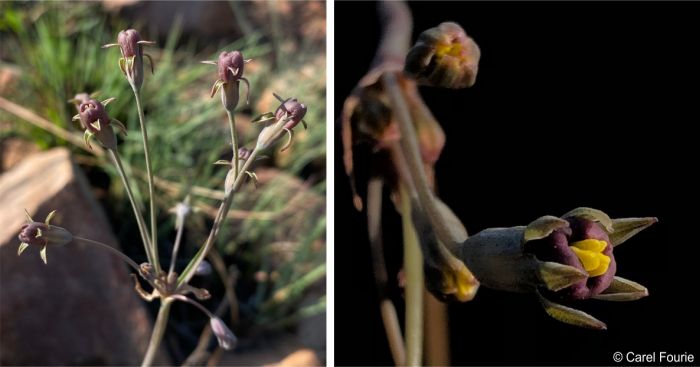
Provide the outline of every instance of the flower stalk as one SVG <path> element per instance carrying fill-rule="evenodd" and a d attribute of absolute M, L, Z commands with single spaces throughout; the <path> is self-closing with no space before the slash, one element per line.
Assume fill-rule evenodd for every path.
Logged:
<path fill-rule="evenodd" d="M 154 181 L 153 176 L 147 131 L 145 123 L 145 119 L 141 102 L 140 92 L 136 85 L 130 80 L 130 82 L 135 98 L 141 131 L 144 150 L 146 168 L 148 180 L 150 216 L 151 236 L 150 246 L 152 257 L 151 262 L 158 273 L 161 270 L 158 253 L 157 226 L 155 203 Z"/>
<path fill-rule="evenodd" d="M 411 200 L 405 187 L 400 185 L 401 212 L 404 247 L 404 267 L 406 275 L 406 289 L 405 293 L 406 303 L 406 333 L 405 337 L 406 353 L 406 366 L 418 366 L 422 365 L 423 331 L 423 289 L 424 285 L 423 272 L 423 257 L 416 232 L 412 219 Z"/>

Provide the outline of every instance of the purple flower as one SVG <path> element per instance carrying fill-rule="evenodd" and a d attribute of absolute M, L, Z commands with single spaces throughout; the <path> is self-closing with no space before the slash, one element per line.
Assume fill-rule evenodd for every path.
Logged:
<path fill-rule="evenodd" d="M 154 72 L 154 64 L 151 56 L 143 52 L 143 45 L 154 45 L 156 42 L 142 40 L 140 35 L 135 29 L 129 29 L 118 32 L 117 43 L 108 44 L 101 47 L 105 48 L 119 46 L 122 57 L 119 61 L 120 70 L 126 75 L 131 85 L 139 90 L 143 83 L 144 74 L 143 71 L 143 55 L 149 59 L 152 73 Z"/>
<path fill-rule="evenodd" d="M 611 219 L 602 211 L 589 208 L 577 208 L 560 217 L 544 216 L 534 221 L 527 226 L 487 229 L 467 239 L 459 249 L 460 257 L 483 285 L 491 288 L 516 292 L 536 292 L 547 314 L 560 321 L 587 328 L 606 329 L 604 323 L 581 311 L 559 304 L 553 301 L 579 301 L 589 299 L 616 301 L 631 301 L 647 296 L 648 292 L 644 286 L 616 275 L 617 263 L 612 249 L 656 222 L 656 217 Z"/>
<path fill-rule="evenodd" d="M 34 221 L 28 213 L 26 213 L 28 223 L 22 226 L 18 238 L 21 242 L 18 251 L 18 256 L 22 254 L 30 245 L 41 247 L 40 255 L 45 264 L 47 263 L 46 256 L 46 252 L 47 246 L 62 246 L 72 241 L 73 235 L 64 228 L 49 224 L 51 220 L 57 211 L 52 211 L 46 218 L 44 223 Z"/>
<path fill-rule="evenodd" d="M 574 267 L 588 274 L 589 277 L 555 293 L 561 298 L 579 300 L 587 299 L 599 294 L 609 287 L 615 275 L 617 267 L 613 253 L 613 247 L 610 241 L 609 236 L 601 224 L 589 219 L 578 217 L 571 217 L 566 219 L 570 225 L 556 230 L 545 238 L 525 243 L 525 252 L 534 254 L 537 259 L 543 261 L 550 261 Z"/>
<path fill-rule="evenodd" d="M 307 107 L 303 104 L 298 102 L 297 98 L 290 98 L 283 102 L 277 109 L 275 113 L 275 119 L 280 120 L 287 116 L 290 120 L 283 126 L 288 129 L 292 129 L 301 122 L 307 111 Z"/>
<path fill-rule="evenodd" d="M 79 113 L 73 117 L 73 120 L 79 120 L 83 129 L 85 129 L 84 139 L 87 146 L 90 147 L 90 140 L 95 137 L 100 141 L 105 148 L 109 149 L 116 150 L 117 146 L 117 142 L 114 133 L 111 128 L 112 123 L 116 126 L 126 135 L 126 128 L 120 121 L 109 117 L 105 109 L 107 104 L 114 100 L 114 97 L 101 102 L 91 98 L 85 100 L 78 105 L 78 109 Z"/>
<path fill-rule="evenodd" d="M 210 64 L 217 66 L 218 79 L 214 84 L 211 91 L 211 98 L 223 87 L 222 97 L 222 103 L 226 110 L 232 113 L 235 109 L 239 101 L 239 89 L 240 81 L 242 81 L 247 85 L 246 96 L 246 103 L 248 103 L 250 90 L 250 86 L 249 81 L 243 76 L 244 66 L 251 60 L 245 60 L 241 52 L 237 51 L 225 52 L 220 53 L 219 57 L 217 61 L 203 61 L 202 63 Z"/>
<path fill-rule="evenodd" d="M 244 69 L 245 61 L 241 52 L 237 51 L 225 52 L 224 50 L 219 56 L 217 64 L 219 79 L 224 81 L 226 83 L 236 81 L 242 78 Z"/>

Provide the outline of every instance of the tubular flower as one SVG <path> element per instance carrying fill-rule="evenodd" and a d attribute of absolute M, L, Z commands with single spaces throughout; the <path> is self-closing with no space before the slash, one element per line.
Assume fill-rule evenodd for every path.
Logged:
<path fill-rule="evenodd" d="M 288 149 L 291 145 L 293 137 L 293 129 L 301 122 L 305 130 L 308 124 L 303 119 L 307 111 L 307 106 L 294 98 L 283 99 L 278 94 L 272 93 L 281 103 L 274 113 L 269 112 L 255 118 L 252 123 L 264 123 L 265 125 L 258 137 L 257 144 L 257 148 L 264 149 L 270 146 L 283 136 L 284 132 L 288 135 L 288 139 L 281 151 Z"/>
<path fill-rule="evenodd" d="M 47 261 L 46 254 L 47 246 L 62 246 L 72 241 L 73 235 L 64 228 L 49 224 L 51 220 L 54 216 L 56 212 L 55 210 L 48 215 L 43 223 L 34 221 L 28 213 L 26 213 L 28 223 L 22 226 L 21 231 L 18 237 L 21 243 L 18 249 L 18 256 L 24 252 L 29 245 L 41 246 L 40 255 L 42 260 L 46 265 Z"/>
<path fill-rule="evenodd" d="M 250 89 L 249 81 L 243 75 L 245 64 L 252 60 L 245 60 L 241 52 L 239 51 L 224 52 L 219 55 L 218 61 L 204 61 L 201 63 L 216 65 L 218 69 L 218 79 L 214 84 L 211 91 L 211 98 L 223 87 L 223 91 L 221 96 L 223 105 L 227 111 L 232 112 L 234 111 L 239 101 L 239 89 L 240 81 L 244 81 L 247 87 L 246 94 L 246 104 L 248 104 Z"/>
<path fill-rule="evenodd" d="M 126 134 L 126 128 L 120 121 L 109 117 L 104 107 L 115 99 L 110 98 L 101 102 L 94 99 L 84 99 L 78 106 L 78 114 L 73 117 L 73 120 L 79 120 L 83 129 L 85 129 L 84 138 L 86 145 L 91 149 L 90 141 L 94 136 L 100 141 L 105 148 L 109 149 L 116 150 L 117 146 L 115 135 L 111 128 L 111 124 L 116 125 L 122 133 Z"/>
<path fill-rule="evenodd" d="M 535 292 L 549 315 L 560 321 L 578 326 L 597 329 L 606 329 L 604 323 L 581 311 L 553 302 L 558 301 L 578 301 L 591 298 L 614 301 L 631 301 L 647 296 L 648 290 L 637 283 L 616 276 L 616 261 L 612 249 L 657 221 L 657 218 L 629 218 L 612 220 L 604 212 L 589 208 L 577 208 L 559 218 L 551 216 L 541 217 L 527 226 L 487 229 L 466 240 L 460 248 L 460 256 L 484 286 L 496 289 L 519 292 Z"/>
<path fill-rule="evenodd" d="M 156 42 L 142 40 L 140 34 L 134 29 L 119 31 L 117 43 L 107 44 L 101 47 L 105 48 L 119 46 L 122 56 L 119 60 L 119 65 L 120 69 L 126 76 L 128 80 L 136 89 L 140 89 L 143 83 L 144 78 L 143 65 L 143 55 L 149 59 L 152 73 L 154 72 L 154 64 L 151 56 L 143 52 L 143 45 L 154 45 Z"/>
<path fill-rule="evenodd" d="M 420 84 L 456 89 L 470 87 L 474 84 L 478 70 L 478 64 L 480 57 L 480 50 L 474 40 L 467 35 L 460 25 L 452 22 L 444 22 L 438 26 L 424 31 L 418 38 L 417 42 L 410 50 L 406 58 L 405 73 L 417 79 Z"/>

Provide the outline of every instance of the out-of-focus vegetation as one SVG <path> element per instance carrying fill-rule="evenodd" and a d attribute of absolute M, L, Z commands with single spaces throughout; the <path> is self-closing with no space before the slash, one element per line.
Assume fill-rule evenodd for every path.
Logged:
<path fill-rule="evenodd" d="M 258 163 L 261 185 L 256 189 L 252 183 L 235 199 L 230 221 L 217 246 L 234 281 L 241 317 L 234 326 L 257 330 L 277 329 L 294 325 L 295 320 L 325 311 L 324 287 L 312 304 L 300 306 L 303 294 L 325 277 L 325 50 L 300 43 L 295 50 L 285 53 L 284 40 L 254 32 L 229 43 L 196 38 L 183 34 L 176 18 L 167 37 L 147 49 L 155 62 L 155 75 L 147 74 L 142 93 L 154 171 L 160 183 L 156 187 L 159 216 L 159 241 L 162 257 L 168 258 L 174 237 L 174 218 L 167 210 L 190 194 L 193 206 L 201 210 L 188 218 L 180 266 L 184 266 L 185 256 L 192 254 L 207 236 L 212 220 L 209 214 L 218 205 L 227 169 L 211 164 L 217 160 L 231 158 L 225 113 L 218 98 L 209 98 L 210 87 L 217 78 L 215 67 L 198 63 L 203 60 L 215 60 L 222 50 L 241 50 L 246 58 L 254 59 L 246 68 L 245 76 L 251 81 L 250 106 L 240 102 L 237 120 L 243 146 L 252 147 L 260 127 L 250 124 L 251 118 L 277 108 L 271 93 L 297 98 L 310 107 L 305 118 L 310 129 L 296 131 L 293 146 L 281 154 L 278 148 Z M 100 49 L 103 44 L 115 42 L 118 31 L 127 27 L 127 22 L 104 13 L 100 3 L 31 2 L 27 3 L 1 2 L 0 7 L 0 66 L 20 75 L 3 97 L 30 110 L 74 134 L 82 135 L 78 123 L 71 120 L 76 108 L 67 101 L 79 92 L 99 92 L 99 99 L 118 98 L 107 107 L 108 114 L 127 124 L 128 136 L 120 137 L 119 152 L 135 180 L 136 197 L 143 203 L 147 198 L 143 150 L 134 99 L 128 84 L 118 68 L 118 48 Z M 127 253 L 138 261 L 144 259 L 135 222 L 116 171 L 107 160 L 100 159 L 0 109 L 0 121 L 10 121 L 10 128 L 0 128 L 0 138 L 23 137 L 45 149 L 57 146 L 69 146 L 97 188 L 108 189 L 102 199 L 112 220 L 113 227 Z M 200 282 L 210 288 L 215 305 L 224 298 L 224 289 L 216 271 Z M 186 327 L 180 332 L 188 344 L 195 344 L 197 334 L 207 320 L 194 324 L 180 320 Z M 150 39 L 148 23 L 129 26 L 141 30 L 144 39 Z M 275 32 L 276 37 L 284 37 L 284 32 Z"/>

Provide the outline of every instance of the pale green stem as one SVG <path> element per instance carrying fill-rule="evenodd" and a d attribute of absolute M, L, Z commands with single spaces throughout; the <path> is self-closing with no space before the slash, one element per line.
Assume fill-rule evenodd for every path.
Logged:
<path fill-rule="evenodd" d="M 169 269 L 168 274 L 172 274 L 175 268 L 176 260 L 179 250 L 183 232 L 184 226 L 184 219 L 183 217 L 179 227 L 178 225 L 175 241 L 172 252 L 170 265 Z"/>
<path fill-rule="evenodd" d="M 229 124 L 231 136 L 233 153 L 232 166 L 234 170 L 234 180 L 238 177 L 239 173 L 238 167 L 239 169 L 238 139 L 237 132 L 235 126 L 235 117 L 233 112 L 227 110 L 227 113 Z"/>
<path fill-rule="evenodd" d="M 391 353 L 396 366 L 400 366 L 404 365 L 405 357 L 405 348 L 399 320 L 393 302 L 388 298 L 386 290 L 388 281 L 388 277 L 386 267 L 382 239 L 382 225 L 381 221 L 382 205 L 383 179 L 379 178 L 373 178 L 369 180 L 367 192 L 367 218 L 369 239 L 371 251 L 374 276 L 378 293 L 380 297 L 380 309 L 385 331 L 389 344 Z"/>
<path fill-rule="evenodd" d="M 130 201 L 137 223 L 142 240 L 143 241 L 148 261 L 151 263 L 153 262 L 153 254 L 151 253 L 150 240 L 146 227 L 144 219 L 141 212 L 137 206 L 129 183 L 118 152 L 109 149 L 110 156 L 116 166 Z"/>
<path fill-rule="evenodd" d="M 227 218 L 227 214 L 232 202 L 234 193 L 239 189 L 246 174 L 239 174 L 236 178 L 232 187 L 229 193 L 221 204 L 210 233 L 205 243 L 200 249 L 179 277 L 178 280 L 178 286 L 185 284 L 194 276 L 195 270 L 204 259 L 217 238 L 219 230 Z M 241 172 L 246 172 L 256 157 L 260 150 L 260 149 L 256 147 L 251 154 L 242 167 Z"/>
<path fill-rule="evenodd" d="M 147 130 L 145 124 L 145 119 L 141 103 L 140 92 L 133 83 L 130 83 L 135 96 L 143 142 L 148 182 L 150 201 L 151 242 L 152 262 L 157 274 L 161 272 L 161 268 L 159 263 L 157 237 L 157 230 L 155 204 L 154 184 L 153 175 L 151 167 L 151 156 L 150 158 Z"/>
<path fill-rule="evenodd" d="M 423 290 L 424 286 L 423 271 L 423 262 L 422 255 L 416 232 L 411 217 L 411 201 L 404 184 L 400 184 L 401 211 L 404 247 L 404 268 L 406 279 L 405 299 L 406 307 L 406 333 L 405 337 L 406 351 L 406 366 L 420 366 L 422 361 L 423 335 Z"/>
<path fill-rule="evenodd" d="M 195 301 L 183 295 L 173 295 L 169 297 L 174 300 L 177 300 L 188 303 L 196 307 L 210 318 L 214 318 L 217 317 L 213 314 L 211 312 L 198 302 Z"/>
<path fill-rule="evenodd" d="M 389 93 L 392 109 L 397 116 L 398 123 L 401 135 L 400 144 L 401 149 L 404 154 L 408 168 L 413 178 L 421 207 L 427 213 L 429 218 L 438 238 L 449 248 L 453 248 L 459 245 L 463 239 L 455 237 L 438 209 L 432 192 L 430 188 L 421 162 L 420 151 L 415 131 L 408 107 L 399 86 L 395 75 L 391 73 L 385 73 L 383 76 L 384 85 Z"/>
<path fill-rule="evenodd" d="M 143 367 L 147 367 L 151 366 L 155 357 L 157 351 L 160 344 L 166 328 L 171 304 L 173 300 L 167 299 L 163 299 L 160 307 L 147 350 L 141 365 Z"/>
<path fill-rule="evenodd" d="M 84 242 L 88 244 L 96 245 L 118 256 L 123 260 L 129 264 L 138 273 L 140 273 L 140 269 L 138 264 L 126 255 L 120 251 L 104 243 L 97 241 L 89 239 L 76 236 L 72 236 L 74 241 L 79 241 Z"/>

